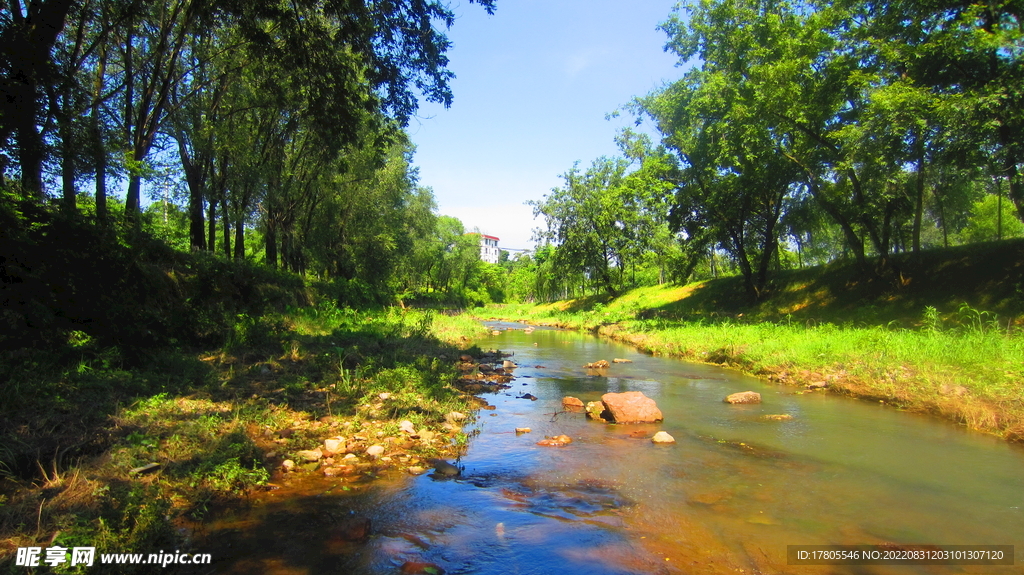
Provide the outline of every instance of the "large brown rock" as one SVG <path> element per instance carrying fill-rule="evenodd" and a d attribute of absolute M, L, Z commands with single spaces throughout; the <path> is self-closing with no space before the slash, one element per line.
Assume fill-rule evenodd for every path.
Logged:
<path fill-rule="evenodd" d="M 759 393 L 751 391 L 746 391 L 729 395 L 723 400 L 727 403 L 734 404 L 754 404 L 761 403 L 761 396 Z"/>
<path fill-rule="evenodd" d="M 663 420 L 663 416 L 653 400 L 638 391 L 633 392 L 607 393 L 602 396 L 602 401 L 611 417 L 613 423 L 643 423 L 659 421 Z"/>

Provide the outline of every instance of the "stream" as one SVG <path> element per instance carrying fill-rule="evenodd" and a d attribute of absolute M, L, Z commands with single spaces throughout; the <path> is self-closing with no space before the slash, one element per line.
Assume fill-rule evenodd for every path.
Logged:
<path fill-rule="evenodd" d="M 889 406 L 769 383 L 726 369 L 643 354 L 631 348 L 586 334 L 541 328 L 529 333 L 515 328 L 479 341 L 480 348 L 499 348 L 518 364 L 511 389 L 483 396 L 495 409 L 478 411 L 459 477 L 398 476 L 348 491 L 320 474 L 206 526 L 196 542 L 215 559 L 203 573 L 358 574 L 413 573 L 559 575 L 823 573 L 855 575 L 1024 572 L 1024 448 L 929 416 L 901 412 Z M 1015 565 L 787 565 L 787 545 L 884 544 L 1015 545 Z M 618 391 L 640 391 L 657 402 L 665 421 L 655 424 L 611 425 L 586 420 L 583 413 L 562 413 L 561 398 L 572 395 L 587 402 Z M 372 527 L 366 542 L 351 542 L 338 534 L 356 519 L 368 518 Z M 727 394 L 749 390 L 761 392 L 762 404 L 730 405 L 722 401 Z M 584 363 L 617 358 L 633 360 L 596 372 L 583 369 Z M 543 437 L 565 434 L 574 440 L 568 447 L 536 446 Z M 659 446 L 649 440 L 656 431 L 668 431 L 677 443 Z M 791 420 L 765 420 L 768 414 L 790 414 Z M 523 325 L 489 322 L 499 330 Z M 517 397 L 527 393 L 539 398 L 534 401 Z"/>

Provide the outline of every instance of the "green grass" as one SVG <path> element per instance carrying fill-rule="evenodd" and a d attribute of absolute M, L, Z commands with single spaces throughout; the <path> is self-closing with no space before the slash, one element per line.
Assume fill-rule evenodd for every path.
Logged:
<path fill-rule="evenodd" d="M 600 296 L 541 305 L 492 306 L 486 313 L 499 317 L 591 331 L 633 344 L 647 352 L 730 366 L 783 383 L 799 385 L 824 382 L 834 391 L 891 403 L 903 409 L 931 412 L 1010 439 L 1024 440 L 1024 337 L 1017 326 L 1024 300 L 1021 296 L 1021 276 L 1024 263 L 1024 242 L 1013 240 L 923 253 L 917 257 L 895 257 L 896 271 L 867 279 L 848 263 L 782 273 L 770 298 L 753 304 L 744 297 L 740 278 L 725 278 L 683 286 L 640 287 L 614 299 Z"/>
<path fill-rule="evenodd" d="M 0 414 L 0 565 L 19 546 L 62 544 L 78 543 L 104 550 L 122 549 L 137 553 L 181 547 L 174 520 L 206 521 L 224 507 L 238 505 L 267 483 L 284 458 L 321 444 L 324 438 L 339 434 L 336 426 L 373 437 L 398 435 L 398 420 L 407 419 L 440 435 L 437 444 L 418 446 L 410 452 L 421 458 L 451 454 L 466 442 L 445 420 L 449 412 L 469 412 L 468 398 L 451 385 L 456 376 L 453 363 L 471 338 L 486 332 L 477 322 L 413 310 L 356 311 L 323 304 L 255 317 L 240 313 L 223 347 L 202 352 L 168 349 L 151 353 L 143 362 L 134 363 L 114 348 L 104 347 L 79 334 L 63 353 L 32 351 L 0 367 L 9 382 Z M 128 472 L 150 463 L 160 463 L 159 471 L 142 475 Z M 288 438 L 267 435 L 282 428 L 295 431 Z"/>

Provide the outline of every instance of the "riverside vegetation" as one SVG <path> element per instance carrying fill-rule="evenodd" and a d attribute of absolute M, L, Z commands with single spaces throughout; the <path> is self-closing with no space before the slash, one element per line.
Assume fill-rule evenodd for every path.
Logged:
<path fill-rule="evenodd" d="M 398 420 L 406 419 L 439 435 L 435 443 L 409 449 L 414 461 L 453 454 L 466 435 L 445 427 L 445 414 L 468 409 L 467 396 L 450 385 L 455 376 L 454 361 L 456 343 L 480 329 L 474 321 L 414 311 L 359 312 L 324 304 L 253 317 L 240 316 L 225 346 L 195 354 L 164 350 L 147 357 L 144 365 L 130 366 L 112 350 L 99 350 L 85 337 L 75 343 L 80 358 L 69 364 L 41 363 L 38 355 L 17 366 L 5 365 L 5 376 L 21 384 L 3 405 L 4 486 L 0 500 L 0 533 L 5 557 L 20 546 L 81 545 L 140 553 L 188 546 L 178 526 L 211 518 L 217 510 L 246 503 L 254 490 L 269 489 L 271 477 L 285 459 L 303 460 L 295 454 L 339 433 L 373 436 L 398 435 Z M 387 464 L 373 465 L 344 490 L 354 489 L 386 471 Z M 161 466 L 152 474 L 133 471 L 155 462 Z"/>
<path fill-rule="evenodd" d="M 482 313 L 499 318 L 589 331 L 634 345 L 646 352 L 729 366 L 779 383 L 827 390 L 889 404 L 903 410 L 933 413 L 1010 440 L 1024 441 L 1024 339 L 1020 332 L 1022 278 L 1016 267 L 992 265 L 995 261 L 1018 262 L 1023 243 L 1012 241 L 934 250 L 896 260 L 902 271 L 893 279 L 864 279 L 850 263 L 780 273 L 772 296 L 752 304 L 745 296 L 741 278 L 735 276 L 676 286 L 639 287 L 616 297 L 601 295 L 544 304 L 491 305 Z"/>
<path fill-rule="evenodd" d="M 397 307 L 357 310 L 338 305 L 326 285 L 305 281 L 295 275 L 204 254 L 183 254 L 143 235 L 128 247 L 113 234 L 72 222 L 42 222 L 40 238 L 15 245 L 19 258 L 8 257 L 7 273 L 19 280 L 5 287 L 18 305 L 3 312 L 13 328 L 0 337 L 0 374 L 4 398 L 0 405 L 0 565 L 17 571 L 13 559 L 18 546 L 94 546 L 100 552 L 146 553 L 189 548 L 184 525 L 199 525 L 226 509 L 247 504 L 258 491 L 270 489 L 284 459 L 302 460 L 297 454 L 339 434 L 377 438 L 398 435 L 401 419 L 437 434 L 434 440 L 406 448 L 407 464 L 454 455 L 467 438 L 445 420 L 452 411 L 469 412 L 469 396 L 453 387 L 459 355 L 481 353 L 466 342 L 484 329 L 471 319 Z M 359 471 L 343 489 L 355 491 L 388 471 L 388 464 L 359 454 Z M 37 251 L 46 254 L 46 267 L 34 260 Z M 75 572 L 66 564 L 53 570 Z"/>

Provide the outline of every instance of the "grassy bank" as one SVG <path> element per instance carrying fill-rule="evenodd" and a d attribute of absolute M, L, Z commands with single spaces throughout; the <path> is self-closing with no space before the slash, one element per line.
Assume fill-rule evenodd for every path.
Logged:
<path fill-rule="evenodd" d="M 592 331 L 652 353 L 729 366 L 779 383 L 821 389 L 895 405 L 899 409 L 932 413 L 1011 440 L 1024 440 L 1024 338 L 1018 326 L 1020 298 L 1015 298 L 1020 272 L 1016 266 L 997 266 L 991 259 L 979 260 L 960 250 L 951 251 L 904 263 L 903 279 L 897 284 L 876 281 L 851 285 L 853 272 L 846 267 L 800 270 L 782 278 L 773 298 L 754 304 L 745 303 L 736 294 L 737 277 L 683 286 L 664 286 L 635 289 L 616 298 L 593 298 L 540 305 L 495 306 L 484 312 L 490 316 Z M 982 248 L 999 256 L 1022 247 L 1015 242 Z M 972 307 L 988 302 L 1011 317 Z M 921 278 L 958 277 L 945 286 Z"/>
<path fill-rule="evenodd" d="M 306 463 L 300 451 L 316 449 L 327 437 L 349 437 L 346 451 L 356 455 L 343 470 L 346 490 L 359 488 L 382 474 L 402 472 L 429 457 L 452 455 L 466 439 L 448 417 L 454 410 L 467 414 L 469 397 L 451 385 L 457 376 L 454 361 L 482 327 L 470 320 L 417 311 L 360 312 L 323 305 L 253 316 L 239 314 L 223 346 L 199 350 L 162 348 L 128 358 L 83 336 L 76 353 L 35 352 L 7 355 L 2 376 L 10 383 L 0 413 L 0 571 L 22 572 L 12 564 L 17 547 L 95 546 L 98 553 L 119 551 L 141 553 L 190 548 L 178 527 L 210 519 L 218 510 L 245 504 L 253 494 L 297 474 L 322 473 L 328 459 Z M 435 437 L 399 447 L 401 419 Z M 373 459 L 363 453 L 374 442 L 388 447 L 384 458 Z M 295 472 L 282 473 L 284 460 L 296 462 Z"/>

